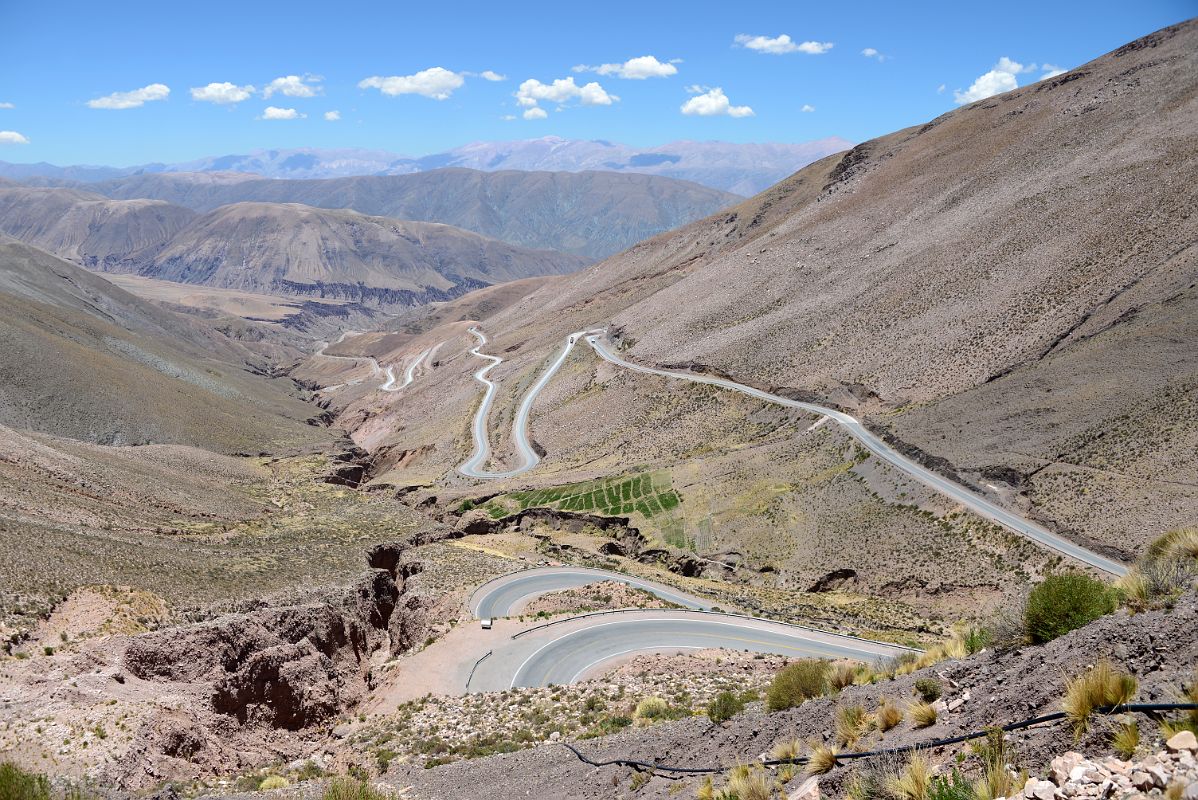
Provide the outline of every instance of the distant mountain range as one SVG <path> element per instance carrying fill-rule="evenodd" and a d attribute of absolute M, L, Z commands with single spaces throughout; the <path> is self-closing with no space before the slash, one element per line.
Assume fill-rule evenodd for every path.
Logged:
<path fill-rule="evenodd" d="M 22 180 L 38 177 L 71 182 L 97 182 L 141 174 L 173 172 L 214 173 L 238 172 L 279 179 L 314 179 L 382 175 L 402 175 L 450 167 L 461 167 L 486 171 L 507 170 L 580 172 L 593 170 L 650 174 L 685 180 L 745 196 L 754 195 L 813 162 L 851 147 L 853 143 L 835 136 L 803 143 L 746 143 L 679 141 L 647 149 L 599 140 L 574 140 L 549 136 L 530 140 L 472 143 L 441 153 L 414 158 L 380 150 L 307 148 L 258 150 L 251 153 L 215 156 L 177 164 L 154 163 L 124 168 L 79 165 L 61 167 L 46 163 L 18 164 L 0 162 L 0 177 Z"/>

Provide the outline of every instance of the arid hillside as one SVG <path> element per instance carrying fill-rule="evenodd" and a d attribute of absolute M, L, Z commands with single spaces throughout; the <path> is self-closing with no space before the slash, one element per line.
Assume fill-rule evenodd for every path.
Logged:
<path fill-rule="evenodd" d="M 284 377 L 269 377 L 271 364 L 245 345 L 204 322 L 164 310 L 131 295 L 98 276 L 27 245 L 9 240 L 0 246 L 0 425 L 106 444 L 185 444 L 227 453 L 304 447 L 330 440 L 329 433 L 305 423 L 314 409 L 300 400 L 295 383 Z"/>
<path fill-rule="evenodd" d="M 571 331 L 604 324 L 633 360 L 656 364 L 706 364 L 744 383 L 783 389 L 859 412 L 873 425 L 925 451 L 983 490 L 1009 494 L 1011 503 L 1030 503 L 1042 520 L 1082 540 L 1123 552 L 1198 514 L 1196 418 L 1198 279 L 1198 23 L 1189 22 L 1157 32 L 1060 76 L 967 106 L 921 125 L 861 144 L 843 156 L 830 157 L 729 211 L 661 236 L 532 295 L 485 323 L 499 351 L 513 352 L 500 374 L 511 376 L 539 361 Z"/>
<path fill-rule="evenodd" d="M 204 212 L 235 202 L 299 203 L 323 208 L 350 209 L 365 214 L 448 224 L 523 247 L 554 250 L 593 259 L 611 255 L 649 237 L 709 215 L 740 200 L 740 196 L 672 178 L 610 172 L 483 172 L 466 169 L 446 169 L 407 175 L 354 177 L 320 180 L 215 180 L 208 174 L 146 174 L 86 185 L 86 189 L 119 199 L 158 199 Z"/>
<path fill-rule="evenodd" d="M 6 182 L 0 185 L 0 232 L 84 266 L 103 269 L 117 269 L 132 256 L 153 254 L 197 215 L 189 209 L 160 201 L 136 200 L 113 200 L 97 194 L 73 189 L 27 187 Z"/>
<path fill-rule="evenodd" d="M 533 276 L 564 273 L 579 269 L 588 262 L 581 257 L 514 246 L 448 225 L 372 217 L 346 210 L 325 210 L 297 204 L 235 203 L 204 214 L 172 238 L 161 251 L 135 265 L 137 273 L 146 277 L 248 291 L 352 300 L 384 305 L 414 305 L 429 301 L 446 300 L 472 289 Z"/>

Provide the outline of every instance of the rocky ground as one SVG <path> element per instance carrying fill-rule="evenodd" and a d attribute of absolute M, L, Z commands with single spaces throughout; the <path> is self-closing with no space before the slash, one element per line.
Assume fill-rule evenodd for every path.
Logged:
<path fill-rule="evenodd" d="M 838 747 L 836 718 L 842 709 L 858 707 L 871 714 L 883 698 L 893 701 L 904 713 L 904 719 L 888 732 L 866 729 L 852 750 L 917 744 L 1059 710 L 1066 682 L 1104 658 L 1139 678 L 1136 702 L 1179 702 L 1198 677 L 1193 670 L 1198 661 L 1198 597 L 1191 593 L 1169 609 L 1130 615 L 1122 610 L 1045 645 L 945 661 L 920 671 L 871 685 L 851 686 L 835 696 L 808 701 L 798 708 L 770 713 L 757 703 L 720 726 L 703 717 L 690 717 L 576 742 L 577 747 L 596 762 L 620 757 L 691 767 L 712 765 L 722 770 L 752 761 L 782 741 L 797 740 L 804 755 L 817 743 Z M 702 784 L 701 777 L 681 777 L 662 771 L 642 774 L 623 766 L 590 767 L 553 742 L 512 753 L 465 760 L 428 769 L 419 763 L 390 762 L 380 784 L 407 797 L 427 800 L 529 796 L 548 799 L 692 797 Z M 1053 760 L 1073 750 L 1089 753 L 1096 772 L 1114 771 L 1112 736 L 1127 721 L 1122 717 L 1094 717 L 1085 731 L 1077 735 L 1068 723 L 1046 724 L 1007 735 L 1010 766 L 1033 775 L 1050 775 Z M 1158 777 L 1146 768 L 1154 766 L 1185 774 L 1185 757 L 1143 756 L 1164 749 L 1161 726 L 1180 714 L 1139 715 L 1138 768 L 1125 767 L 1135 791 L 1160 793 L 1175 781 Z M 903 766 L 891 762 L 845 761 L 818 780 L 821 797 L 841 797 L 855 777 L 881 774 Z M 982 755 L 970 745 L 952 745 L 923 751 L 935 770 L 946 775 L 956 768 L 972 778 L 980 772 Z M 908 705 L 916 698 L 915 682 L 921 679 L 934 679 L 940 690 L 937 719 L 930 725 L 916 728 Z M 320 782 L 253 797 L 319 798 Z M 775 772 L 791 792 L 805 782 L 801 770 Z M 1049 796 L 1031 795 L 1038 800 L 1089 795 L 1089 790 L 1067 792 L 1056 782 Z"/>

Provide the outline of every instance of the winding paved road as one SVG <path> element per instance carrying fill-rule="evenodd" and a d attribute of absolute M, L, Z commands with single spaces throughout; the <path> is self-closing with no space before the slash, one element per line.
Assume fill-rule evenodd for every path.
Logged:
<path fill-rule="evenodd" d="M 833 409 L 784 397 L 718 377 L 647 367 L 627 361 L 614 354 L 601 343 L 598 334 L 587 334 L 586 341 L 602 359 L 636 372 L 721 387 L 742 393 L 767 402 L 823 415 L 837 423 L 872 453 L 920 482 L 986 518 L 1020 535 L 1057 552 L 1114 575 L 1124 575 L 1128 571 L 1125 565 L 1089 550 L 1056 534 L 1037 524 L 1003 508 L 962 486 L 933 472 L 895 450 L 871 432 L 856 418 Z"/>
<path fill-rule="evenodd" d="M 535 467 L 540 460 L 527 435 L 529 415 L 535 399 L 557 372 L 574 347 L 579 338 L 594 331 L 581 331 L 570 335 L 562 351 L 523 396 L 513 422 L 513 440 L 521 461 L 520 466 L 504 471 L 493 472 L 482 469 L 490 457 L 490 448 L 487 421 L 497 385 L 486 376 L 489 372 L 504 361 L 501 357 L 480 352 L 487 341 L 485 335 L 475 327 L 468 331 L 475 336 L 479 342 L 469 353 L 490 362 L 474 373 L 474 377 L 486 387 L 483 399 L 475 415 L 472 426 L 474 452 L 470 458 L 457 468 L 460 473 L 469 477 L 491 479 L 514 477 Z"/>
<path fill-rule="evenodd" d="M 370 363 L 373 375 L 386 374 L 386 380 L 378 387 L 380 391 L 396 392 L 405 388 L 415 380 L 415 372 L 422 362 L 436 352 L 445 342 L 440 343 L 423 351 L 405 370 L 403 382 L 396 387 L 397 378 L 393 366 L 382 367 L 376 359 L 368 356 L 360 357 L 353 357 L 330 355 L 325 352 L 330 344 L 325 341 L 315 355 L 330 359 L 347 360 L 356 362 L 365 361 Z M 360 382 L 361 381 L 352 381 L 322 388 L 327 391 Z M 338 341 L 342 341 L 349 333 L 345 333 Z"/>
<path fill-rule="evenodd" d="M 510 616 L 518 613 L 528 601 L 545 593 L 578 587 L 601 581 L 613 581 L 645 590 L 662 599 L 689 609 L 705 611 L 712 607 L 709 602 L 660 583 L 602 570 L 576 567 L 553 568 L 553 567 L 529 569 L 496 578 L 480 586 L 472 595 L 469 605 L 474 618 L 486 619 Z"/>
<path fill-rule="evenodd" d="M 791 657 L 811 657 L 875 662 L 912 651 L 908 648 L 759 619 L 694 611 L 645 609 L 571 618 L 513 637 L 497 638 L 489 656 L 479 663 L 466 688 L 470 691 L 495 691 L 513 687 L 559 685 L 581 681 L 617 661 L 648 653 L 678 653 L 713 648 L 776 654 Z"/>
<path fill-rule="evenodd" d="M 496 385 L 485 377 L 488 372 L 503 361 L 500 357 L 481 353 L 480 348 L 487 340 L 480 330 L 472 327 L 471 331 L 480 342 L 470 353 L 493 362 L 475 372 L 475 378 L 488 387 L 473 423 L 475 454 L 458 468 L 462 474 L 477 478 L 492 479 L 513 477 L 531 469 L 540 461 L 528 438 L 528 418 L 535 398 L 557 372 L 579 339 L 584 338 L 601 359 L 636 372 L 720 387 L 741 393 L 766 402 L 807 411 L 831 419 L 872 453 L 928 487 L 961 504 L 981 516 L 1049 549 L 1106 572 L 1119 576 L 1127 573 L 1126 565 L 1089 550 L 933 472 L 895 450 L 871 432 L 858 419 L 837 410 L 788 398 L 715 376 L 649 367 L 627 361 L 612 353 L 599 339 L 606 332 L 598 329 L 571 333 L 562 351 L 522 399 L 513 424 L 513 440 L 522 460 L 520 466 L 501 472 L 488 472 L 480 469 L 491 455 L 486 424 Z"/>

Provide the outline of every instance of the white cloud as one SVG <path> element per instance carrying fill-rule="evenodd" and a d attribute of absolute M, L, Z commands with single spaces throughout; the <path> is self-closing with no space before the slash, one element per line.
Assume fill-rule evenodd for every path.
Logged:
<path fill-rule="evenodd" d="M 534 79 L 524 80 L 514 94 L 519 105 L 527 110 L 523 113 L 525 119 L 541 119 L 547 116 L 537 105 L 542 101 L 561 105 L 573 100 L 578 100 L 582 105 L 595 106 L 606 106 L 618 101 L 619 97 L 609 93 L 597 82 L 591 82 L 578 87 L 573 77 L 566 77 L 546 84 Z M 537 114 L 532 111 L 542 112 Z"/>
<path fill-rule="evenodd" d="M 0 144 L 29 144 L 29 139 L 23 135 L 14 131 L 0 130 Z"/>
<path fill-rule="evenodd" d="M 823 54 L 835 46 L 833 42 L 806 41 L 799 43 L 794 42 L 788 34 L 782 34 L 776 37 L 771 37 L 760 35 L 739 34 L 734 38 L 735 43 L 741 46 L 758 52 L 776 55 L 798 52 L 802 52 L 813 55 Z"/>
<path fill-rule="evenodd" d="M 1038 80 L 1043 80 L 1061 75 L 1069 70 L 1052 64 L 1046 63 L 1041 65 L 1041 67 L 1044 71 Z"/>
<path fill-rule="evenodd" d="M 87 104 L 90 108 L 97 109 L 120 110 L 139 107 L 148 102 L 164 100 L 170 95 L 170 88 L 162 83 L 154 83 L 141 88 L 125 92 L 115 92 L 104 97 L 89 100 Z"/>
<path fill-rule="evenodd" d="M 874 59 L 880 62 L 886 61 L 888 57 L 875 48 L 871 47 L 867 47 L 862 50 L 861 53 L 864 57 Z"/>
<path fill-rule="evenodd" d="M 291 120 L 304 118 L 306 115 L 298 113 L 296 109 L 267 106 L 264 110 L 260 118 L 264 120 Z"/>
<path fill-rule="evenodd" d="M 15 108 L 14 104 L 10 102 L 0 102 L 0 109 L 11 109 Z"/>
<path fill-rule="evenodd" d="M 485 70 L 479 74 L 485 80 L 494 82 L 498 82 L 507 80 L 507 76 L 491 70 Z"/>
<path fill-rule="evenodd" d="M 967 91 L 954 90 L 954 100 L 959 105 L 973 102 L 1018 88 L 1017 75 L 1033 72 L 1040 68 L 1036 63 L 1024 64 L 1013 60 L 1006 56 L 1002 56 L 991 70 L 978 77 Z M 1057 67 L 1045 63 L 1042 68 L 1046 72 L 1040 79 L 1060 74 Z"/>
<path fill-rule="evenodd" d="M 937 87 L 936 92 L 939 94 L 943 94 L 946 90 L 946 84 L 942 83 Z"/>
<path fill-rule="evenodd" d="M 194 100 L 222 105 L 239 103 L 250 98 L 255 91 L 255 87 L 251 85 L 239 86 L 229 82 L 214 82 L 202 87 L 194 87 L 190 89 L 191 96 Z"/>
<path fill-rule="evenodd" d="M 390 96 L 396 96 L 408 94 L 415 94 L 438 100 L 444 100 L 450 97 L 453 91 L 464 85 L 464 76 L 438 66 L 426 69 L 409 76 L 392 76 L 388 77 L 372 76 L 359 82 L 358 87 L 364 89 L 373 87 Z"/>
<path fill-rule="evenodd" d="M 320 91 L 319 83 L 322 79 L 317 76 L 307 75 L 303 76 L 290 75 L 273 79 L 263 90 L 263 98 L 269 98 L 277 92 L 289 97 L 309 98 L 317 95 Z"/>
<path fill-rule="evenodd" d="M 733 106 L 720 87 L 714 87 L 700 94 L 696 94 L 688 100 L 680 107 L 680 111 L 685 115 L 712 116 L 725 115 L 738 118 L 751 116 L 755 114 L 750 106 Z M 699 87 L 689 87 L 689 91 Z"/>
<path fill-rule="evenodd" d="M 336 110 L 332 110 L 324 113 L 323 118 L 327 121 L 337 121 L 341 119 L 340 111 Z"/>
<path fill-rule="evenodd" d="M 816 110 L 814 106 L 809 104 L 805 104 L 800 108 L 801 112 L 808 113 L 814 112 Z"/>
<path fill-rule="evenodd" d="M 622 63 L 607 63 L 596 66 L 578 65 L 571 69 L 575 72 L 593 72 L 604 76 L 613 75 L 626 79 L 635 79 L 640 80 L 657 77 L 668 77 L 677 74 L 678 70 L 674 64 L 680 61 L 676 59 L 666 62 L 659 61 L 655 56 L 646 55 L 630 59 Z"/>
<path fill-rule="evenodd" d="M 506 114 L 501 117 L 501 121 L 513 121 L 518 118 L 514 115 L 510 114 Z"/>
<path fill-rule="evenodd" d="M 1020 74 L 1035 71 L 1038 67 L 1035 63 L 1024 65 L 1011 59 L 1006 56 L 1001 56 L 994 68 L 997 71 L 1008 72 L 1014 74 Z"/>
<path fill-rule="evenodd" d="M 991 70 L 978 77 L 967 91 L 954 90 L 955 102 L 960 105 L 975 102 L 999 94 L 1016 89 L 1018 85 L 1014 74 L 1005 71 Z"/>

